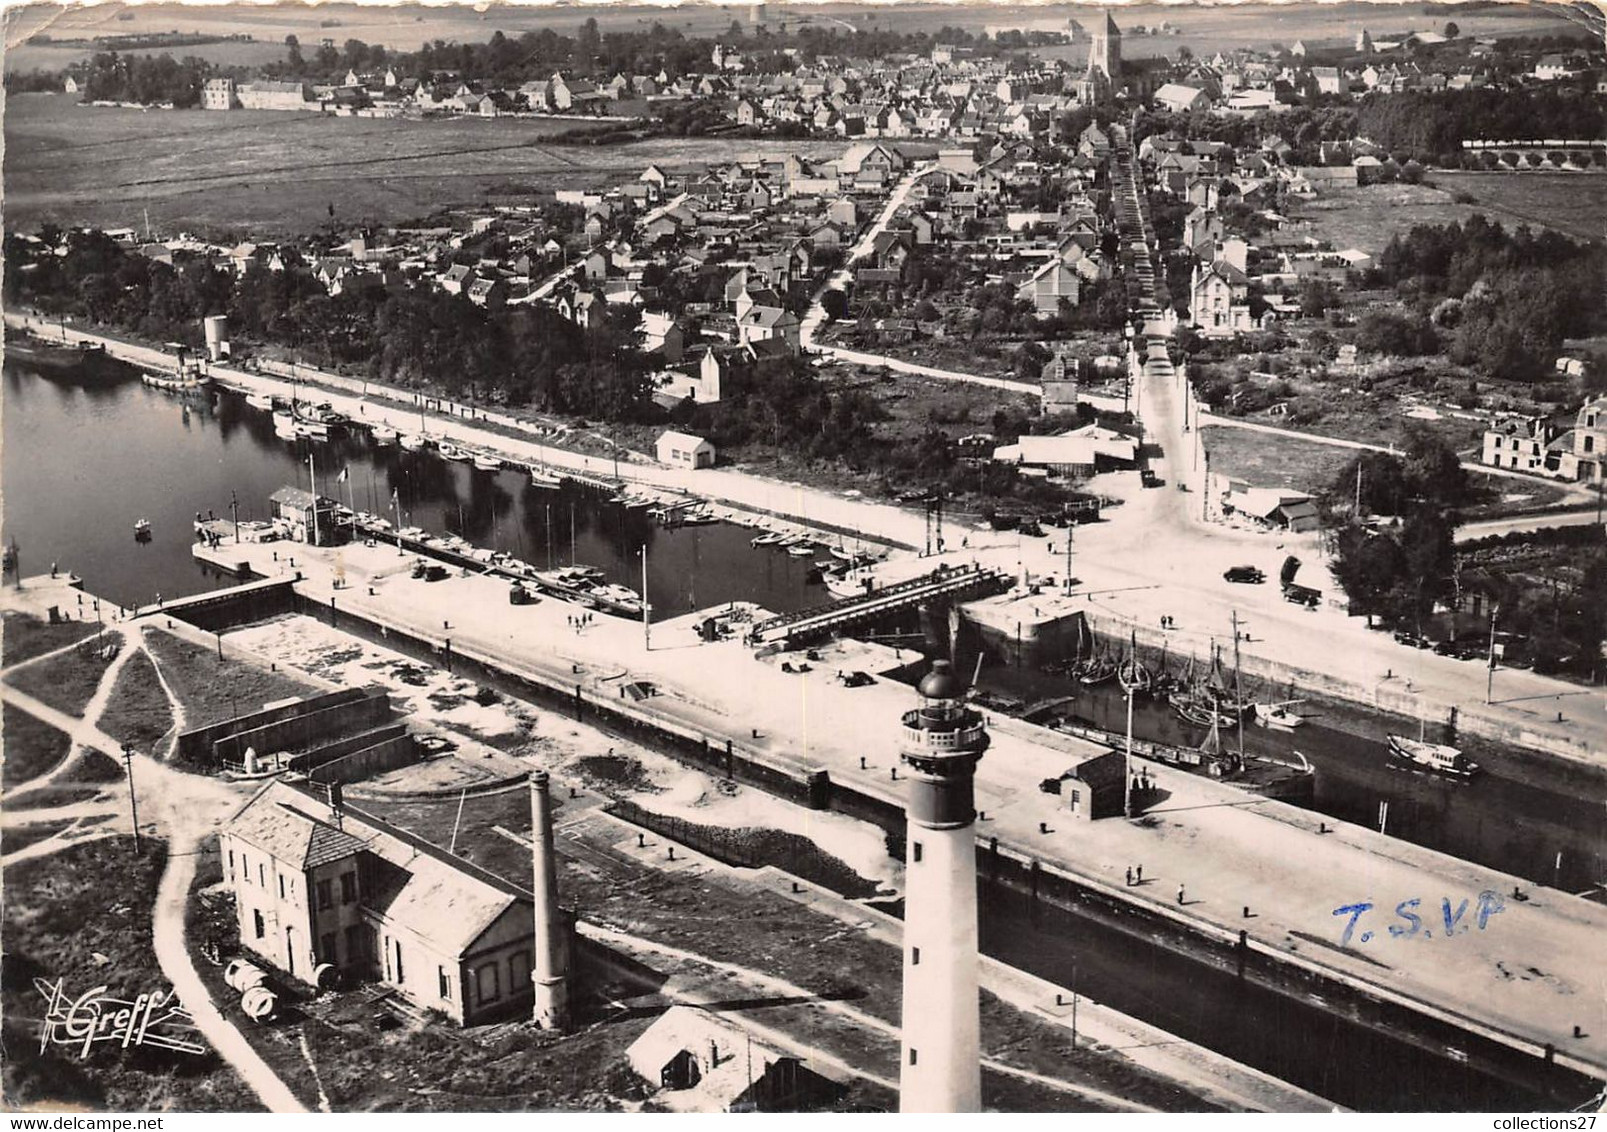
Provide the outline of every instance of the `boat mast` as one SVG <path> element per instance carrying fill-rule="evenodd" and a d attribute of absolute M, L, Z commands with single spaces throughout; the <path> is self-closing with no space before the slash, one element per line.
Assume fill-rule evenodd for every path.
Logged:
<path fill-rule="evenodd" d="M 1232 610 L 1231 615 L 1233 629 L 1235 668 L 1234 695 L 1237 724 L 1237 752 L 1241 768 L 1243 764 L 1243 724 L 1244 708 L 1241 685 L 1239 640 L 1240 636 L 1236 610 Z"/>

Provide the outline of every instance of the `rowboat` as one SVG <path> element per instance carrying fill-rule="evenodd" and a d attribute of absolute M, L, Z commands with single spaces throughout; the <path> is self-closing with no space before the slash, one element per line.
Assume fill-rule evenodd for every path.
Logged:
<path fill-rule="evenodd" d="M 420 451 L 428 445 L 428 437 L 421 434 L 401 433 L 398 437 L 398 443 L 401 448 L 407 451 Z"/>
<path fill-rule="evenodd" d="M 503 465 L 502 459 L 487 453 L 474 453 L 472 460 L 473 464 L 476 469 L 487 471 L 499 471 Z"/>
<path fill-rule="evenodd" d="M 272 411 L 274 407 L 274 400 L 270 394 L 250 393 L 245 396 L 246 403 L 252 408 L 264 411 Z"/>
<path fill-rule="evenodd" d="M 381 424 L 374 426 L 371 432 L 372 441 L 377 445 L 386 446 L 398 443 L 400 436 L 398 430 L 386 425 Z"/>
<path fill-rule="evenodd" d="M 1290 709 L 1289 705 L 1276 703 L 1259 703 L 1254 706 L 1254 719 L 1257 724 L 1274 730 L 1291 731 L 1305 723 L 1304 718 Z"/>

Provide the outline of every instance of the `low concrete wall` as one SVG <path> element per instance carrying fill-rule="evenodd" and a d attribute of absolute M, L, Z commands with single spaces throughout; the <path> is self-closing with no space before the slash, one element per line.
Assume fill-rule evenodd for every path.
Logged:
<path fill-rule="evenodd" d="M 226 630 L 245 624 L 292 612 L 296 609 L 296 597 L 291 579 L 253 582 L 216 592 L 164 603 L 162 612 L 209 632 Z"/>
<path fill-rule="evenodd" d="M 420 761 L 417 743 L 404 729 L 400 735 L 393 735 L 349 753 L 336 756 L 314 764 L 309 772 L 310 779 L 318 784 L 339 783 L 344 785 L 359 782 Z"/>
<path fill-rule="evenodd" d="M 221 738 L 213 746 L 214 757 L 219 764 L 236 765 L 242 762 L 247 748 L 254 748 L 259 755 L 313 745 L 322 736 L 351 733 L 355 730 L 368 730 L 390 721 L 393 715 L 387 693 L 382 689 L 358 690 L 358 699 L 299 714 Z"/>
<path fill-rule="evenodd" d="M 178 738 L 176 753 L 178 758 L 194 765 L 213 765 L 214 747 L 217 742 L 240 731 L 254 729 L 310 712 L 362 699 L 368 693 L 360 689 L 343 689 L 308 697 L 292 703 L 251 713 L 183 733 Z"/>

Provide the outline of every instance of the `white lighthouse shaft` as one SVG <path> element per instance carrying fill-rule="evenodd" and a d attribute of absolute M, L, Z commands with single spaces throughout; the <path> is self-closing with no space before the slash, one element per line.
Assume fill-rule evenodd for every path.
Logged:
<path fill-rule="evenodd" d="M 981 1109 L 976 876 L 973 826 L 935 830 L 910 822 L 906 866 L 900 1109 L 912 1113 L 977 1112 Z"/>

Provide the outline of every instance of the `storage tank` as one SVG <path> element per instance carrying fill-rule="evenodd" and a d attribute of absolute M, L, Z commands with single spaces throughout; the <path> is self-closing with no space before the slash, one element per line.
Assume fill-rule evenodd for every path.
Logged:
<path fill-rule="evenodd" d="M 204 318 L 205 342 L 209 360 L 216 362 L 229 355 L 227 320 L 225 315 L 215 315 Z"/>
<path fill-rule="evenodd" d="M 264 985 L 267 979 L 266 972 L 256 965 L 242 958 L 236 958 L 229 961 L 225 968 L 225 983 L 233 989 L 243 992 Z"/>
<path fill-rule="evenodd" d="M 277 998 L 274 992 L 262 986 L 257 986 L 244 991 L 241 1001 L 242 1011 L 249 1017 L 258 1022 L 271 1020 L 277 1010 Z"/>

